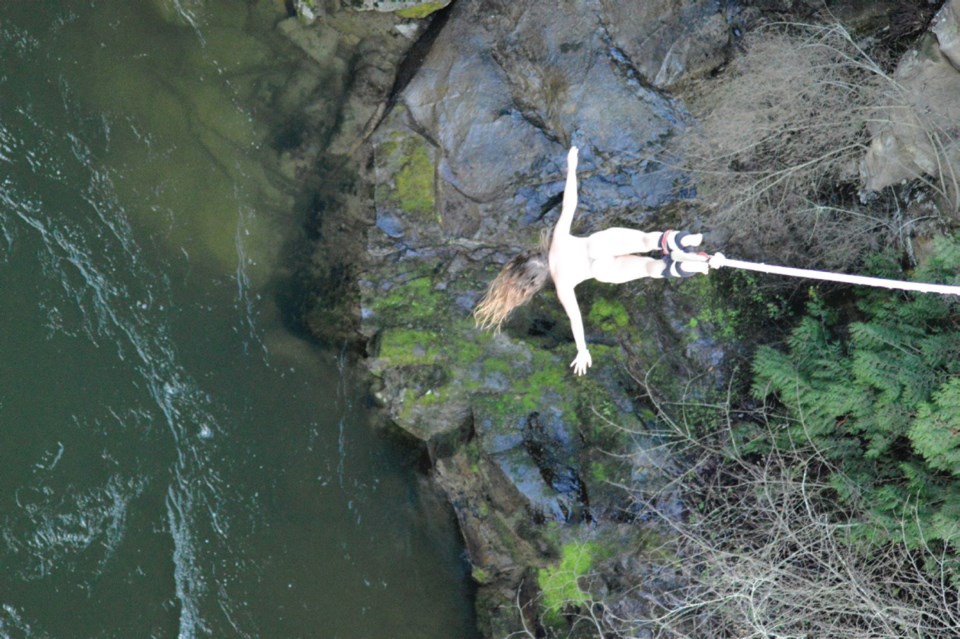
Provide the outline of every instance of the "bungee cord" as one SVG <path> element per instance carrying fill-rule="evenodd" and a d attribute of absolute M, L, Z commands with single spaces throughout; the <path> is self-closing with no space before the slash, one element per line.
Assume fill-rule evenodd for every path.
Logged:
<path fill-rule="evenodd" d="M 681 251 L 672 251 L 671 258 L 675 261 L 691 261 L 707 262 L 712 269 L 721 268 L 736 268 L 744 270 L 795 277 L 893 289 L 952 295 L 960 295 L 960 286 L 889 279 L 790 267 L 745 261 L 727 258 L 720 252 L 711 255 L 704 253 L 689 253 Z"/>

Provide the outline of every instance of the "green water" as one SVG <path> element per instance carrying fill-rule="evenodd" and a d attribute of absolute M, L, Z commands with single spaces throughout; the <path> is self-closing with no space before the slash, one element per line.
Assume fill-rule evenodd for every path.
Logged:
<path fill-rule="evenodd" d="M 449 512 L 415 472 L 413 457 L 375 427 L 361 386 L 341 348 L 312 345 L 284 328 L 275 295 L 303 221 L 293 205 L 304 188 L 282 171 L 269 140 L 281 116 L 269 108 L 271 96 L 303 61 L 272 28 L 283 15 L 282 2 L 98 1 L 3 2 L 0 6 L 0 606 L 0 637 L 468 637 L 474 635 L 462 550 Z"/>

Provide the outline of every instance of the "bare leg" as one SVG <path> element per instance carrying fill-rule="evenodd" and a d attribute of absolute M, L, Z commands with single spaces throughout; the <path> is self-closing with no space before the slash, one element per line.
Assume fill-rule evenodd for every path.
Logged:
<path fill-rule="evenodd" d="M 662 278 L 665 267 L 663 260 L 653 258 L 628 255 L 594 261 L 592 269 L 594 278 L 601 282 L 619 284 L 643 278 Z"/>
<path fill-rule="evenodd" d="M 640 253 L 644 253 L 659 250 L 662 232 L 645 232 L 634 229 L 614 227 L 590 235 L 587 239 L 588 256 L 594 260 Z M 702 234 L 692 234 L 683 238 L 681 242 L 683 246 L 698 246 L 702 241 Z"/>
<path fill-rule="evenodd" d="M 666 265 L 662 259 L 630 255 L 594 261 L 592 268 L 593 277 L 598 281 L 607 283 L 620 284 L 643 278 L 663 278 Z M 705 262 L 684 262 L 683 269 L 688 272 L 707 274 L 710 266 Z"/>

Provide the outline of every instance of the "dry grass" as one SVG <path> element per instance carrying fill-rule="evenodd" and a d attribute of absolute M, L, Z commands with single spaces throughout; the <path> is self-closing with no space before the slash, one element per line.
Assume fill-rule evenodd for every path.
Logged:
<path fill-rule="evenodd" d="M 691 87 L 685 98 L 700 125 L 681 139 L 682 154 L 696 181 L 700 198 L 707 206 L 710 217 L 707 223 L 725 235 L 728 254 L 797 265 L 841 268 L 855 263 L 861 254 L 891 240 L 897 230 L 886 217 L 857 204 L 858 166 L 870 140 L 867 127 L 885 90 L 885 75 L 842 27 L 779 24 L 753 32 L 744 40 L 744 50 L 721 76 Z"/>
<path fill-rule="evenodd" d="M 687 586 L 661 595 L 656 612 L 644 619 L 616 617 L 616 606 L 610 606 L 604 619 L 608 636 L 721 639 L 729 637 L 865 639 L 945 639 L 960 636 L 960 603 L 956 589 L 948 583 L 945 556 L 929 547 L 916 552 L 894 542 L 881 546 L 865 541 L 864 526 L 855 506 L 838 502 L 836 487 L 823 479 L 834 470 L 810 442 L 798 442 L 787 450 L 774 448 L 763 455 L 747 455 L 737 448 L 731 433 L 736 426 L 727 407 L 711 407 L 728 415 L 727 426 L 705 438 L 694 434 L 703 431 L 682 418 L 676 421 L 661 409 L 662 420 L 691 463 L 673 484 L 691 496 L 691 510 L 683 520 L 663 514 L 660 519 L 673 530 L 673 549 L 681 559 L 677 564 Z M 647 506 L 657 503 L 657 496 L 634 492 L 633 497 Z M 668 413 L 684 415 L 687 407 L 671 406 Z M 702 416 L 706 407 L 701 405 L 694 408 Z"/>
<path fill-rule="evenodd" d="M 650 494 L 634 486 L 625 486 L 626 510 L 654 513 L 664 533 L 653 556 L 662 558 L 663 565 L 649 574 L 662 574 L 655 585 L 636 574 L 633 588 L 579 601 L 568 610 L 566 629 L 530 626 L 518 594 L 517 606 L 524 627 L 509 638 L 551 637 L 616 639 L 627 638 L 664 639 L 954 639 L 960 635 L 960 594 L 948 580 L 948 556 L 934 548 L 908 549 L 904 543 L 873 544 L 857 504 L 837 499 L 837 487 L 826 479 L 836 470 L 809 441 L 797 442 L 784 449 L 775 447 L 772 432 L 765 439 L 771 448 L 763 454 L 749 454 L 738 448 L 733 432 L 738 426 L 728 405 L 709 406 L 700 404 L 657 406 L 663 430 L 664 450 L 644 453 L 688 461 L 670 482 Z M 659 510 L 658 504 L 671 503 L 670 494 L 683 493 L 688 510 L 683 517 Z M 727 416 L 725 427 L 705 429 L 697 421 L 712 413 Z M 738 419 L 756 418 L 740 413 Z"/>

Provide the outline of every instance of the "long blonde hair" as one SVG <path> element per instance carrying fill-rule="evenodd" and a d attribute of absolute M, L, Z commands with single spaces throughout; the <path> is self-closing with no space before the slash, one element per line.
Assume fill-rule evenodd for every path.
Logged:
<path fill-rule="evenodd" d="M 542 245 L 539 250 L 526 252 L 511 259 L 489 285 L 485 294 L 475 308 L 473 313 L 477 326 L 482 329 L 492 329 L 499 333 L 502 324 L 514 309 L 525 303 L 537 292 L 544 287 L 550 274 L 547 253 Z"/>

